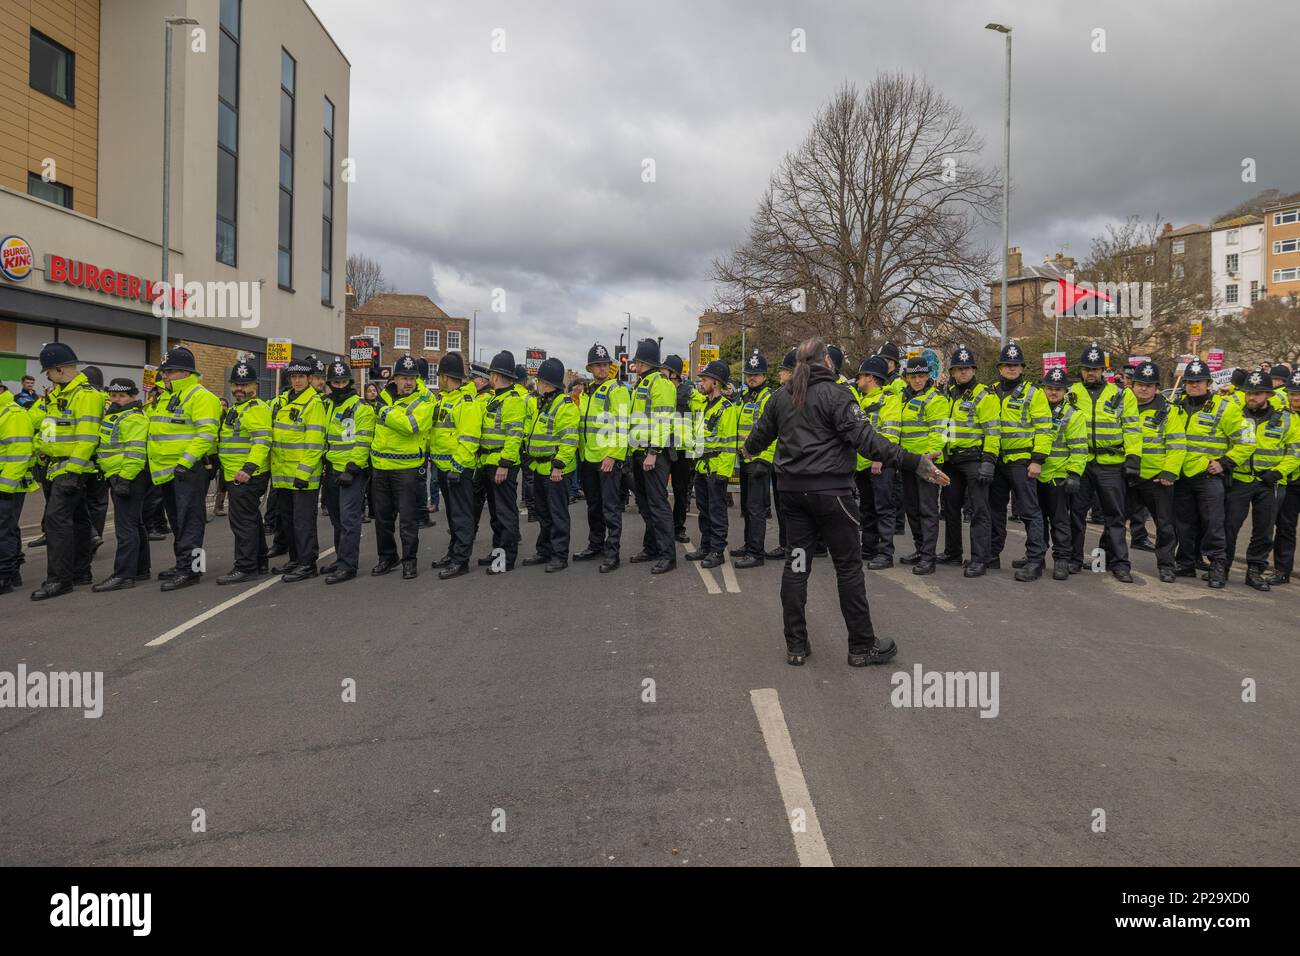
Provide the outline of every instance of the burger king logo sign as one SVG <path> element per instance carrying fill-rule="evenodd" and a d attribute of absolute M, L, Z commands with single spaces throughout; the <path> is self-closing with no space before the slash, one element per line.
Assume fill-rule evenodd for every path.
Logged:
<path fill-rule="evenodd" d="M 0 241 L 0 271 L 8 280 L 16 282 L 25 280 L 32 273 L 34 257 L 31 247 L 20 237 L 11 235 Z"/>

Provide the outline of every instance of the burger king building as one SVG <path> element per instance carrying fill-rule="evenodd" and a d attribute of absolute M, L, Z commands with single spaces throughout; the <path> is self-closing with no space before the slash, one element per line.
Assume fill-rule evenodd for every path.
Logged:
<path fill-rule="evenodd" d="M 192 348 L 207 386 L 224 395 L 228 370 L 241 359 L 264 365 L 267 339 L 290 339 L 294 354 L 342 352 L 344 330 L 350 64 L 303 0 L 6 0 L 0 25 L 0 356 L 6 382 L 23 366 L 42 383 L 37 358 L 43 342 L 65 341 L 83 362 L 138 381 L 161 354 L 160 316 L 170 303 L 169 341 Z M 172 48 L 172 141 L 169 270 L 175 289 L 161 283 L 164 21 L 167 17 L 193 18 L 198 23 L 174 25 Z"/>

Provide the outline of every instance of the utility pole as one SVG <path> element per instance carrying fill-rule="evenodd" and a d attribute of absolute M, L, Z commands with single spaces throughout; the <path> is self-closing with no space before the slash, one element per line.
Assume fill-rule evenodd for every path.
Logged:
<path fill-rule="evenodd" d="M 172 113 L 172 64 L 173 30 L 174 25 L 196 24 L 200 22 L 192 17 L 164 17 L 165 30 L 164 77 L 163 168 L 162 185 L 161 280 L 167 290 L 167 297 L 161 313 L 160 343 L 160 360 L 167 351 L 169 338 L 168 323 L 169 316 L 175 302 L 175 291 L 172 287 L 172 279 L 169 272 L 171 165 Z"/>
<path fill-rule="evenodd" d="M 1005 35 L 1006 71 L 1004 105 L 1003 228 L 1003 272 L 1001 284 L 1001 344 L 1004 348 L 1008 340 L 1008 286 L 1009 264 L 1009 190 L 1010 168 L 1010 107 L 1011 85 L 1011 27 L 996 23 L 988 23 L 985 28 Z"/>

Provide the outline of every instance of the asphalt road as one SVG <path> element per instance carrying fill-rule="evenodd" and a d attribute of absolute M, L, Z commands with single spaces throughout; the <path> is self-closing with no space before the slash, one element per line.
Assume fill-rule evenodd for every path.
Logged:
<path fill-rule="evenodd" d="M 809 606 L 814 655 L 803 669 L 785 665 L 778 590 L 780 567 L 706 572 L 682 560 L 676 572 L 655 578 L 640 564 L 603 576 L 588 562 L 554 575 L 523 566 L 499 580 L 477 573 L 440 583 L 427 563 L 446 548 L 445 521 L 422 533 L 420 578 L 408 582 L 395 575 L 327 587 L 319 580 L 219 588 L 210 580 L 229 567 L 231 541 L 223 518 L 208 525 L 209 576 L 200 587 L 163 595 L 155 583 L 101 596 L 87 590 L 38 606 L 25 595 L 43 576 L 44 551 L 29 550 L 24 592 L 0 597 L 0 671 L 103 671 L 103 717 L 66 709 L 0 709 L 0 864 L 561 864 L 565 865 L 1286 864 L 1300 856 L 1297 747 L 1300 585 L 1259 596 L 1235 579 L 1223 593 L 1198 582 L 1157 583 L 1152 554 L 1135 553 L 1136 586 L 1099 574 L 1018 584 L 1008 567 L 971 582 L 950 568 L 922 579 L 901 568 L 867 574 L 876 632 L 898 640 L 901 654 L 886 667 L 850 669 L 829 562 L 814 559 Z M 974 707 L 906 708 L 891 704 L 892 674 L 926 670 L 998 674 L 997 716 L 983 719 Z M 573 506 L 575 551 L 585 536 L 585 509 Z M 112 536 L 94 562 L 97 579 L 110 569 Z M 363 569 L 374 563 L 372 525 L 364 526 Z M 628 514 L 624 542 L 640 543 L 641 519 Z M 154 543 L 154 567 L 166 566 L 171 541 Z M 1242 702 L 1244 680 L 1257 681 L 1255 702 Z M 355 681 L 355 702 L 343 701 L 346 680 Z M 475 555 L 487 553 L 486 520 Z"/>

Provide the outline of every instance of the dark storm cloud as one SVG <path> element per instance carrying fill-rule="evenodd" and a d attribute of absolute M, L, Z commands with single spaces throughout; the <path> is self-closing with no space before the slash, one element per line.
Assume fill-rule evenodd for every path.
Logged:
<path fill-rule="evenodd" d="M 1131 213 L 1182 223 L 1203 222 L 1263 188 L 1300 189 L 1296 152 L 1293 43 L 1300 16 L 1292 5 L 1256 3 L 784 3 L 760 2 L 453 3 L 311 0 L 352 64 L 351 150 L 359 173 L 350 195 L 349 248 L 378 257 L 403 291 L 427 291 L 453 315 L 479 311 L 479 342 L 486 350 L 548 344 L 575 365 L 595 336 L 614 344 L 625 309 L 634 315 L 634 334 L 663 334 L 666 348 L 684 350 L 709 291 L 708 263 L 740 237 L 770 172 L 804 135 L 814 112 L 845 79 L 865 86 L 881 70 L 922 73 L 962 109 L 985 137 L 987 164 L 1001 163 L 1003 40 L 982 27 L 991 19 L 1014 26 L 1012 240 L 1031 262 L 1062 247 L 1083 258 L 1092 234 Z M 1241 183 L 1242 158 L 1258 161 L 1258 183 Z M 507 290 L 507 313 L 489 312 L 493 288 Z M 791 53 L 791 30 L 806 31 L 807 53 Z M 505 29 L 506 53 L 490 52 L 494 28 Z M 655 159 L 656 183 L 642 182 L 642 160 Z M 1106 53 L 1092 52 L 1096 28 L 1105 30 Z"/>

